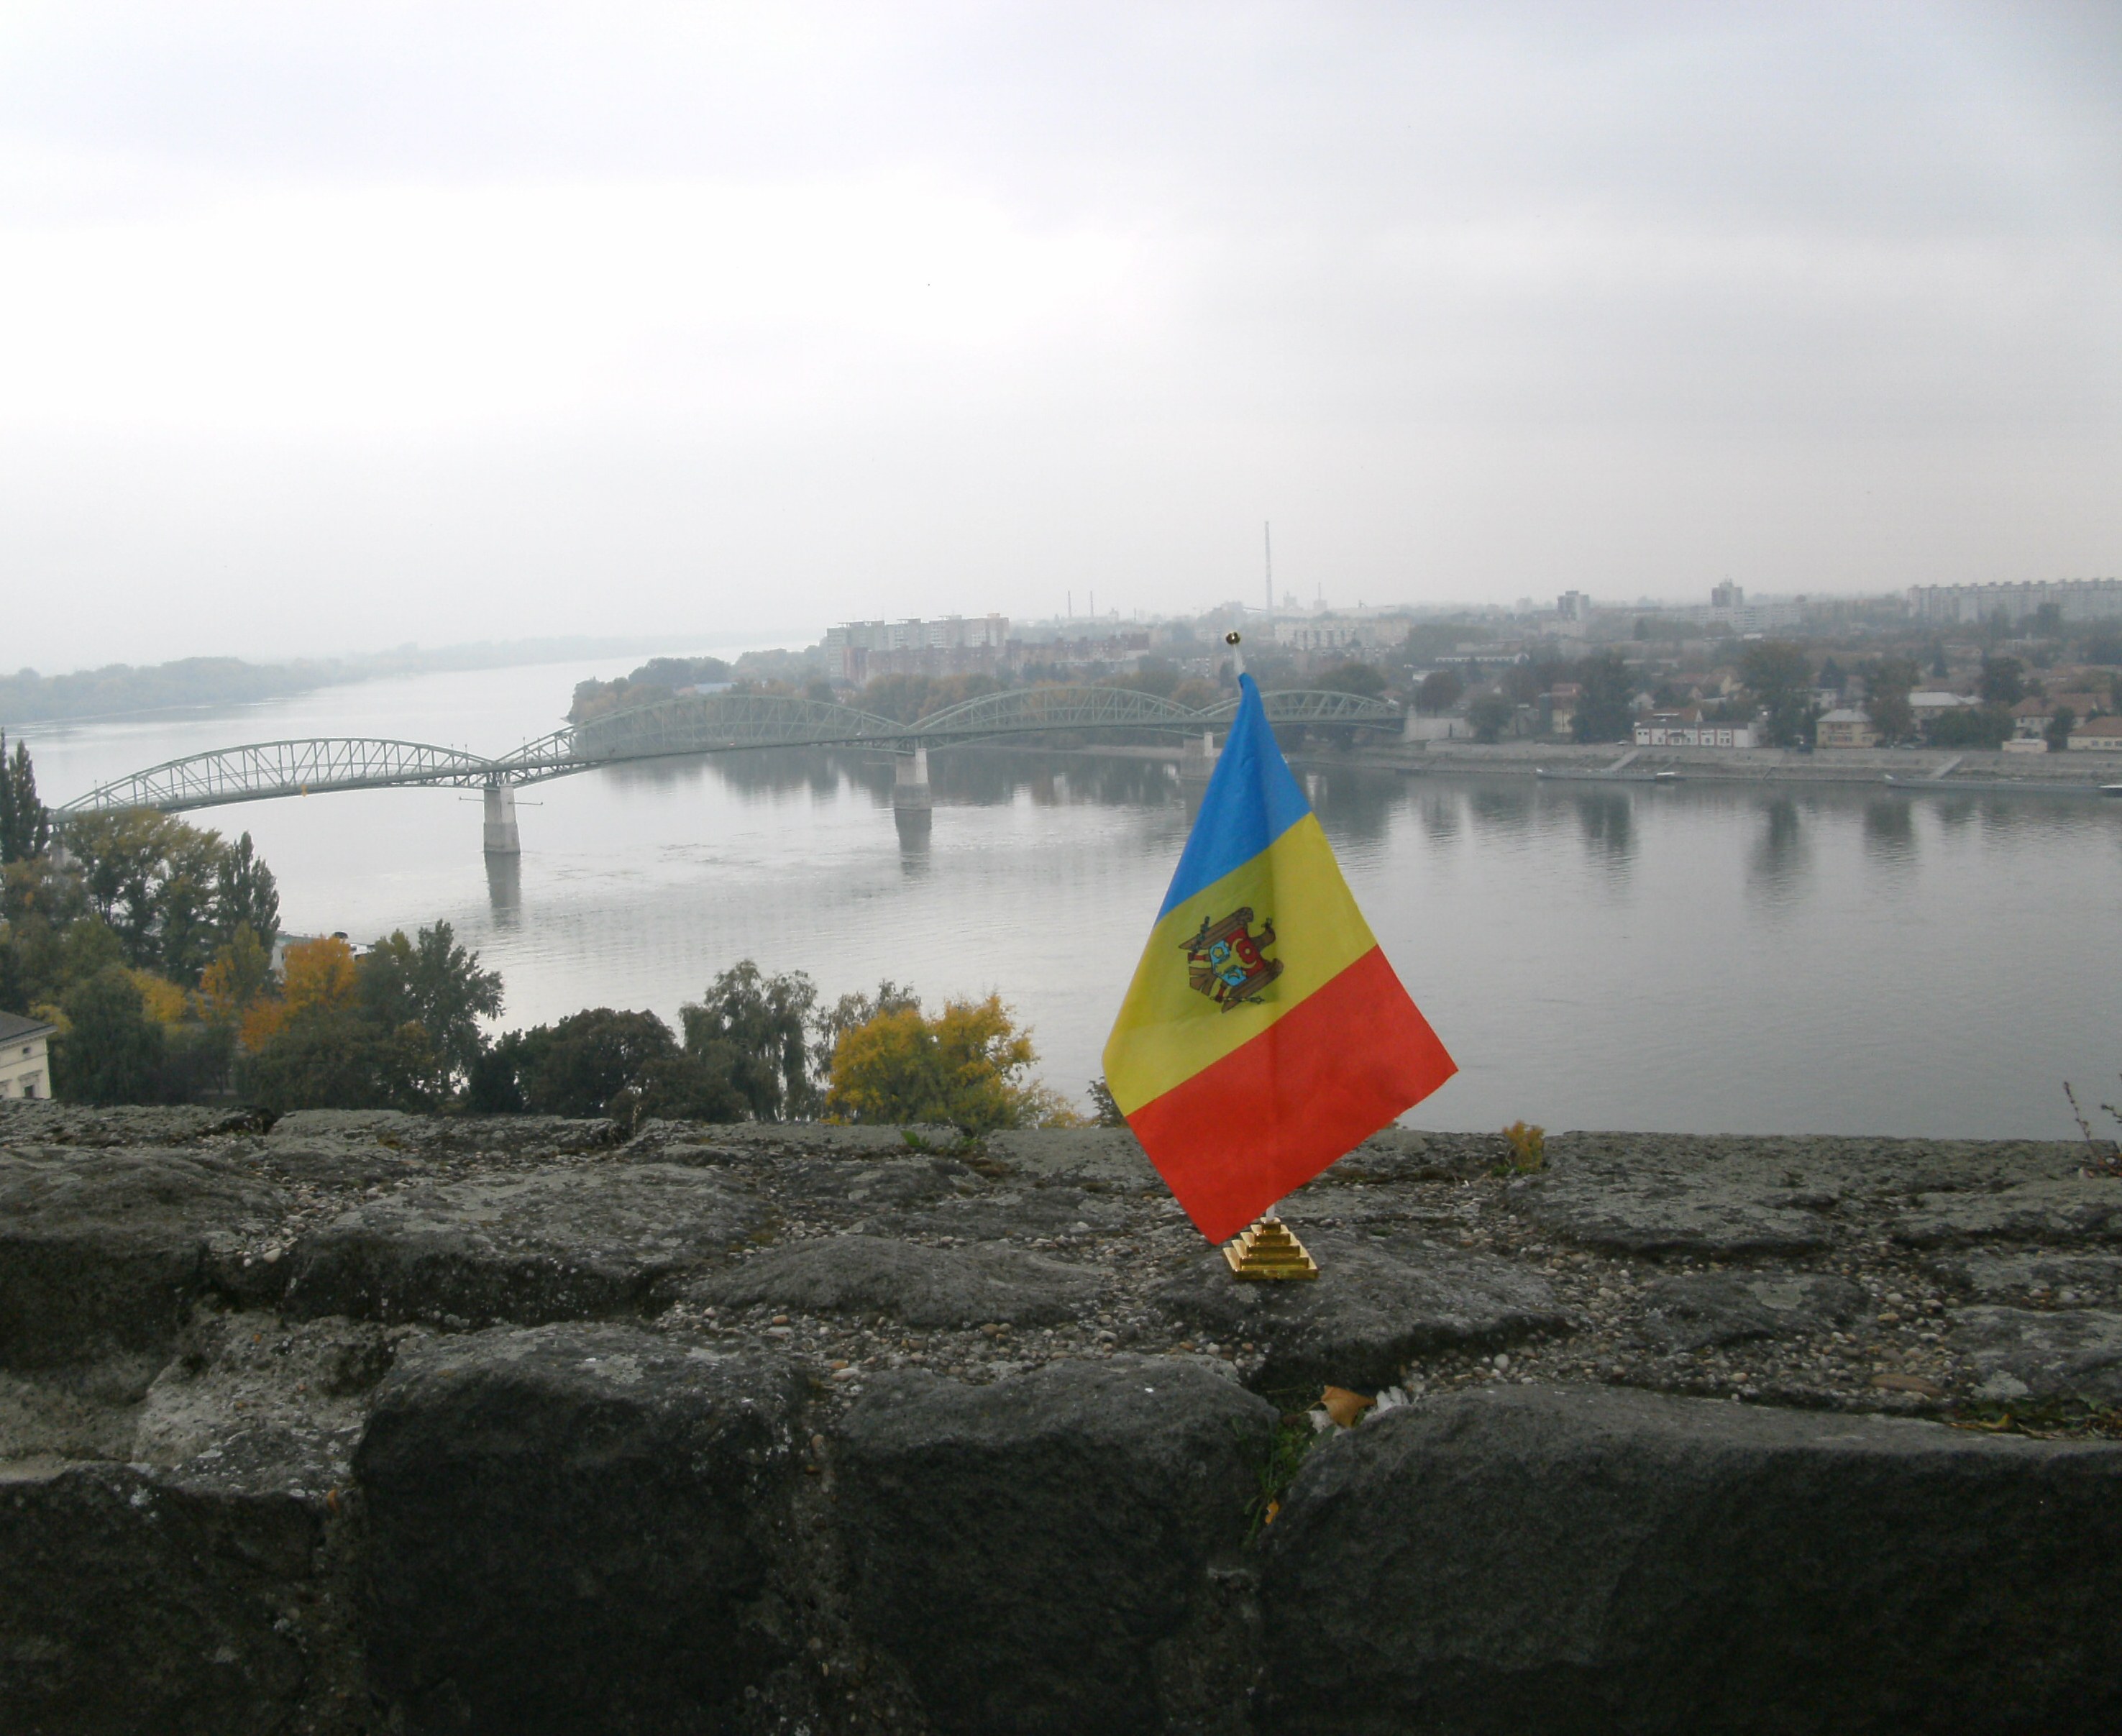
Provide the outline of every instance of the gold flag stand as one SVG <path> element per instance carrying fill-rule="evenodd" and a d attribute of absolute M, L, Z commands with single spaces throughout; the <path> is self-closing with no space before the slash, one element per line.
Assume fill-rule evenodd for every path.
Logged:
<path fill-rule="evenodd" d="M 1264 1281 L 1316 1280 L 1320 1274 L 1318 1266 L 1302 1244 L 1278 1219 L 1270 1214 L 1260 1219 L 1222 1248 L 1223 1255 L 1237 1280 Z"/>

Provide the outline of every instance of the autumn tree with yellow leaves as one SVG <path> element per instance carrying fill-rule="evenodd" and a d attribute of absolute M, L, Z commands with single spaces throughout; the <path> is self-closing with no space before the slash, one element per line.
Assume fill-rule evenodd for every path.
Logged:
<path fill-rule="evenodd" d="M 828 1119 L 867 1123 L 951 1125 L 973 1136 L 1017 1126 L 1082 1125 L 1082 1120 L 1056 1093 L 1027 1076 L 1037 1058 L 1028 1032 L 1021 1028 L 998 994 L 980 1000 L 951 1000 L 932 1018 L 914 1005 L 882 1012 L 839 1036 L 834 1047 L 825 1113 Z"/>

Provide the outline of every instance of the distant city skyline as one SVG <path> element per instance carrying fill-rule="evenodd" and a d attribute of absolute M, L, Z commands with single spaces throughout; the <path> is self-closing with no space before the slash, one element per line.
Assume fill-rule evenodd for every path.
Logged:
<path fill-rule="evenodd" d="M 56 671 L 208 653 L 269 658 L 571 634 L 787 643 L 835 620 L 992 610 L 1027 620 L 1084 607 L 1171 615 L 1264 597 L 1263 521 L 1272 520 L 1275 594 L 1430 607 L 1582 593 L 1691 602 L 1724 580 L 1763 597 L 1900 592 L 1915 584 L 2041 583 L 2122 570 L 2122 9 L 1965 0 L 1925 7 L 1346 3 L 1241 8 L 811 4 L 746 11 L 662 3 L 178 8 L 89 0 L 0 20 L 0 667 Z"/>

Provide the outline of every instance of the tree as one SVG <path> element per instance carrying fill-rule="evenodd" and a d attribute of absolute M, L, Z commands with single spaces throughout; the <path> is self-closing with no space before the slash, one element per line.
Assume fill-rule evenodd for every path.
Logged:
<path fill-rule="evenodd" d="M 484 1046 L 479 1019 L 498 1014 L 503 1001 L 499 973 L 480 969 L 476 954 L 456 943 L 451 924 L 445 920 L 420 930 L 411 942 L 400 929 L 376 942 L 358 966 L 358 998 L 365 1018 L 382 1029 L 399 1032 L 417 1026 L 432 1056 L 427 1088 L 436 1098 L 446 1098 L 467 1076 Z"/>
<path fill-rule="evenodd" d="M 479 1064 L 480 1079 L 489 1082 L 503 1065 L 512 1076 L 522 1107 L 537 1113 L 582 1118 L 601 1116 L 622 1093 L 640 1091 L 652 1064 L 677 1055 L 679 1044 L 667 1025 L 654 1013 L 600 1008 L 577 1013 L 554 1024 L 510 1033 L 493 1046 L 497 1062 Z M 502 1107 L 490 1082 L 474 1097 L 474 1107 Z"/>
<path fill-rule="evenodd" d="M 1847 677 L 1838 661 L 1831 656 L 1824 660 L 1816 678 L 1820 688 L 1839 694 L 1843 691 L 1847 684 Z"/>
<path fill-rule="evenodd" d="M 2010 708 L 2026 698 L 2025 667 L 2019 659 L 2012 657 L 1985 656 L 1981 665 L 1980 695 L 1985 704 Z"/>
<path fill-rule="evenodd" d="M 1791 642 L 1765 640 L 1750 644 L 1741 658 L 1740 676 L 1764 712 L 1765 734 L 1769 745 L 1789 747 L 1802 740 L 1811 713 L 1810 662 L 1802 647 Z"/>
<path fill-rule="evenodd" d="M 1920 675 L 1914 660 L 1900 655 L 1876 659 L 1863 669 L 1867 696 L 1864 710 L 1886 743 L 1893 744 L 1906 740 L 1915 732 L 1915 719 L 1909 696 Z"/>
<path fill-rule="evenodd" d="M 1458 674 L 1451 669 L 1436 669 L 1424 676 L 1416 691 L 1415 700 L 1418 710 L 1433 715 L 1441 714 L 1456 704 L 1465 692 L 1465 684 Z"/>
<path fill-rule="evenodd" d="M 34 771 L 26 742 L 17 742 L 10 758 L 4 731 L 0 731 L 0 863 L 30 860 L 47 854 L 52 834 L 51 814 L 39 800 Z"/>
<path fill-rule="evenodd" d="M 344 939 L 334 936 L 290 944 L 283 958 L 280 995 L 256 999 L 242 1018 L 240 1039 L 246 1050 L 258 1050 L 293 1018 L 313 1008 L 352 1013 L 359 986 L 359 970 L 350 948 Z"/>
<path fill-rule="evenodd" d="M 919 995 L 909 985 L 899 985 L 887 978 L 881 980 L 874 995 L 856 992 L 842 994 L 832 1007 L 814 1016 L 816 1036 L 811 1057 L 814 1073 L 821 1080 L 830 1076 L 839 1039 L 847 1032 L 867 1023 L 881 1013 L 919 1009 Z"/>
<path fill-rule="evenodd" d="M 1478 742 L 1491 744 L 1499 740 L 1503 732 L 1510 728 L 1516 717 L 1516 708 L 1509 699 L 1498 692 L 1479 695 L 1469 706 L 1468 717 Z"/>
<path fill-rule="evenodd" d="M 239 1022 L 250 1008 L 272 990 L 273 978 L 269 950 L 247 922 L 241 923 L 203 972 L 199 994 L 200 1004 L 212 1019 Z"/>
<path fill-rule="evenodd" d="M 979 1001 L 952 1001 L 932 1020 L 913 1008 L 881 1014 L 841 1036 L 835 1048 L 825 1108 L 829 1117 L 867 1123 L 946 1123 L 975 1136 L 1003 1128 L 1036 1125 L 1072 1125 L 1077 1119 L 1054 1093 L 1023 1078 L 1036 1058 L 1028 1033 L 1020 1030 L 997 994 Z"/>
<path fill-rule="evenodd" d="M 1958 708 L 1939 715 L 1931 723 L 1927 734 L 1929 745 L 1938 747 L 1996 751 L 2012 737 L 2016 724 L 2011 710 L 2002 705 Z"/>
<path fill-rule="evenodd" d="M 249 1100 L 274 1115 L 303 1108 L 390 1108 L 418 1112 L 435 1107 L 424 1082 L 431 1056 L 425 1042 L 401 1032 L 386 1032 L 343 1003 L 312 1002 L 297 1013 L 237 1065 L 238 1084 Z"/>
<path fill-rule="evenodd" d="M 1387 680 L 1384 672 L 1374 666 L 1359 662 L 1344 662 L 1315 677 L 1314 685 L 1320 690 L 1348 694 L 1359 698 L 1381 699 L 1386 690 Z"/>
<path fill-rule="evenodd" d="M 1577 674 L 1582 690 L 1573 721 L 1574 739 L 1584 743 L 1619 741 L 1632 733 L 1634 677 L 1619 653 L 1609 650 L 1584 659 Z"/>
<path fill-rule="evenodd" d="M 231 939 L 238 929 L 247 927 L 269 955 L 279 934 L 279 904 L 275 878 L 266 864 L 255 855 L 251 835 L 245 831 L 233 845 L 227 846 L 216 866 L 214 923 L 218 930 Z"/>
<path fill-rule="evenodd" d="M 1942 640 L 1933 640 L 1931 650 L 1930 675 L 1933 679 L 1942 680 L 1949 678 L 1950 668 Z"/>
<path fill-rule="evenodd" d="M 2049 751 L 2054 752 L 2063 751 L 2068 749 L 2069 737 L 2078 721 L 2074 709 L 2068 705 L 2059 705 L 2044 732 Z"/>
<path fill-rule="evenodd" d="M 110 963 L 68 991 L 62 1004 L 66 1026 L 54 1044 L 53 1073 L 55 1093 L 73 1101 L 100 1104 L 140 1104 L 157 1102 L 166 1038 L 162 1027 L 147 1016 L 140 990 L 124 966 Z"/>
<path fill-rule="evenodd" d="M 80 884 L 87 905 L 119 934 L 130 962 L 186 985 L 197 985 L 205 965 L 245 921 L 269 944 L 278 931 L 278 905 L 273 876 L 251 850 L 247 835 L 236 845 L 225 845 L 218 835 L 143 809 L 77 817 L 68 822 L 68 847 L 81 863 Z"/>
<path fill-rule="evenodd" d="M 801 972 L 768 977 L 748 958 L 719 974 L 699 1003 L 685 1004 L 680 1013 L 686 1054 L 734 1082 L 755 1120 L 770 1121 L 806 1118 L 815 1112 L 818 1096 L 812 1084 L 806 1037 L 817 992 L 809 976 Z"/>

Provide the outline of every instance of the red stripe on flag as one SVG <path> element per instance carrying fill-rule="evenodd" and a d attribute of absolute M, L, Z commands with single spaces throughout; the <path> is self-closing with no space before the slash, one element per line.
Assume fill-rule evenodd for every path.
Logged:
<path fill-rule="evenodd" d="M 1133 1112 L 1129 1123 L 1184 1209 L 1205 1236 L 1219 1243 L 1236 1235 L 1266 1210 L 1445 1083 L 1457 1069 L 1378 948 L 1373 948 L 1249 1042 Z"/>

